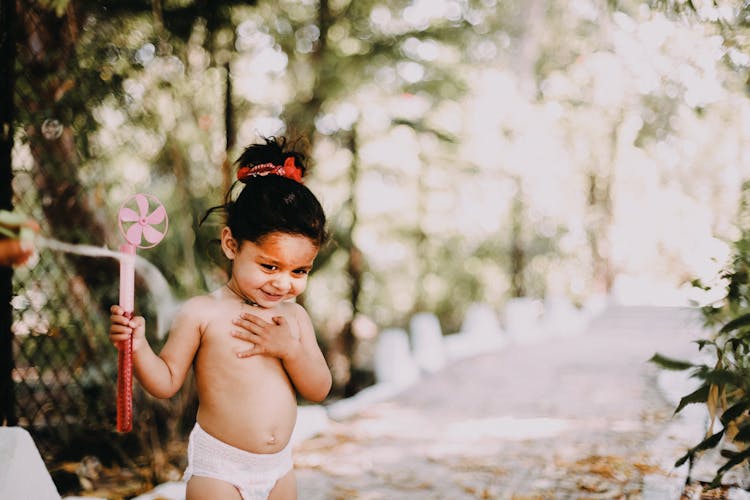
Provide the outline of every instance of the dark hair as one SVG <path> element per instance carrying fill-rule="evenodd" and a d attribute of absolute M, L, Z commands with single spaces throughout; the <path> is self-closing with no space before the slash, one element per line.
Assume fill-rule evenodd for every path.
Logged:
<path fill-rule="evenodd" d="M 247 176 L 243 180 L 235 182 L 226 195 L 224 204 L 208 210 L 204 219 L 214 211 L 220 210 L 225 212 L 227 225 L 238 242 L 247 241 L 258 243 L 267 235 L 277 232 L 301 235 L 309 238 L 316 246 L 321 247 L 328 238 L 325 215 L 320 203 L 313 193 L 300 182 L 275 174 Z M 264 138 L 265 144 L 253 144 L 247 147 L 236 162 L 238 168 L 267 164 L 282 166 L 287 158 L 293 157 L 295 166 L 300 169 L 303 175 L 307 169 L 304 164 L 305 156 L 301 153 L 294 151 L 285 151 L 286 138 Z M 233 195 L 237 182 L 241 182 L 245 185 L 233 201 Z"/>

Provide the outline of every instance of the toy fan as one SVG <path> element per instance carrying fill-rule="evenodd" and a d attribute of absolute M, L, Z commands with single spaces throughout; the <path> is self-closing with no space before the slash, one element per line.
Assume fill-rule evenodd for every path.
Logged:
<path fill-rule="evenodd" d="M 162 240 L 168 228 L 168 219 L 165 208 L 156 197 L 146 194 L 136 194 L 123 203 L 118 212 L 119 228 L 126 241 L 119 249 L 123 255 L 120 261 L 120 277 L 119 304 L 128 318 L 132 318 L 134 313 L 134 270 L 136 248 L 152 248 Z M 132 335 L 130 340 L 121 342 L 118 348 L 117 412 L 117 432 L 128 432 L 132 430 Z"/>

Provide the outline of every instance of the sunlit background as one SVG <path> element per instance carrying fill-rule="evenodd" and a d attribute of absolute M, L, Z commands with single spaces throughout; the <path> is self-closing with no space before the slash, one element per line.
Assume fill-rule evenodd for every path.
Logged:
<path fill-rule="evenodd" d="M 748 51 L 743 45 L 739 5 L 707 2 L 660 2 L 441 0 L 379 1 L 304 1 L 214 2 L 198 9 L 191 1 L 167 1 L 129 8 L 108 1 L 86 6 L 70 0 L 48 0 L 32 7 L 19 2 L 15 133 L 12 159 L 16 205 L 40 221 L 47 237 L 66 242 L 117 248 L 116 209 L 131 193 L 148 191 L 166 202 L 171 230 L 163 244 L 141 254 L 159 269 L 169 285 L 168 296 L 151 291 L 137 298 L 151 318 L 166 314 L 167 305 L 220 286 L 226 276 L 212 242 L 222 222 L 214 217 L 199 225 L 205 210 L 220 203 L 234 176 L 233 163 L 245 146 L 268 136 L 284 136 L 308 154 L 311 167 L 306 184 L 319 196 L 329 217 L 332 241 L 320 254 L 304 300 L 336 378 L 336 395 L 350 394 L 368 383 L 373 341 L 380 330 L 406 327 L 416 312 L 434 312 L 444 334 L 459 332 L 471 304 L 486 304 L 502 324 L 504 306 L 514 297 L 561 303 L 580 310 L 605 302 L 627 305 L 706 305 L 722 293 L 691 286 L 694 279 L 715 286 L 742 229 L 743 185 L 750 171 L 745 149 L 750 139 L 750 107 L 747 92 Z M 64 260 L 42 248 L 35 265 L 16 271 L 15 334 L 20 337 L 58 334 L 54 326 L 69 321 L 50 316 L 55 294 L 36 273 L 64 267 L 71 273 L 59 279 L 91 305 L 92 325 L 98 325 L 115 294 L 110 269 L 86 260 Z M 90 335 L 94 344 L 106 342 L 101 332 Z"/>
<path fill-rule="evenodd" d="M 285 2 L 226 10 L 225 23 L 209 31 L 205 20 L 196 18 L 183 39 L 160 30 L 148 16 L 108 17 L 105 10 L 88 18 L 80 35 L 80 64 L 97 73 L 107 91 L 88 104 L 94 123 L 80 130 L 61 116 L 33 116 L 48 140 L 58 140 L 66 127 L 89 136 L 77 171 L 95 205 L 110 212 L 132 192 L 144 190 L 167 198 L 179 257 L 159 267 L 177 279 L 180 293 L 219 284 L 188 245 L 195 238 L 189 217 L 219 202 L 232 172 L 221 168 L 236 158 L 244 146 L 270 135 L 304 136 L 314 168 L 308 184 L 321 197 L 337 236 L 304 299 L 326 335 L 336 335 L 357 310 L 383 327 L 402 324 L 418 309 L 438 312 L 447 331 L 456 331 L 467 305 L 478 300 L 500 308 L 510 296 L 563 296 L 580 307 L 591 297 L 607 293 L 624 302 L 685 304 L 696 297 L 688 282 L 694 278 L 712 279 L 727 261 L 727 242 L 736 237 L 741 185 L 748 167 L 745 155 L 748 109 L 743 79 L 748 56 L 725 43 L 710 23 L 689 23 L 637 3 L 612 8 L 599 2 L 427 1 L 355 4 L 331 1 L 330 10 L 348 13 L 327 20 L 324 44 L 314 2 Z M 19 129 L 13 163 L 18 171 L 31 171 L 35 160 L 27 137 Z M 361 253 L 357 269 L 347 271 L 353 249 Z M 360 290 L 354 305 L 351 298 L 352 279 Z M 18 176 L 16 192 L 24 193 L 23 176 Z"/>

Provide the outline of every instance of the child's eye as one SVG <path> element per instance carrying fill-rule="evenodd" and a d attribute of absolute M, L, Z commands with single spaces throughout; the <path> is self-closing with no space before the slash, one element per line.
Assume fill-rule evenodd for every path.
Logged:
<path fill-rule="evenodd" d="M 277 268 L 277 266 L 266 264 L 261 264 L 261 267 L 267 270 L 271 271 L 275 271 Z"/>
<path fill-rule="evenodd" d="M 298 269 L 294 271 L 294 274 L 302 276 L 302 275 L 306 275 L 309 274 L 309 270 L 305 269 Z"/>

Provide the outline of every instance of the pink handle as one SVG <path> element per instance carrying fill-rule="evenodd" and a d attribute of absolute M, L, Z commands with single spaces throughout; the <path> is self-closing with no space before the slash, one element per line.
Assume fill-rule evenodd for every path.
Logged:
<path fill-rule="evenodd" d="M 132 335 L 128 341 L 121 342 L 118 348 L 117 408 L 117 432 L 130 432 L 132 428 L 133 407 L 132 402 Z M 120 279 L 119 304 L 125 311 L 125 317 L 133 318 L 134 306 L 134 277 L 135 247 L 129 244 L 125 244 L 120 247 L 120 251 L 125 254 L 120 261 Z"/>

